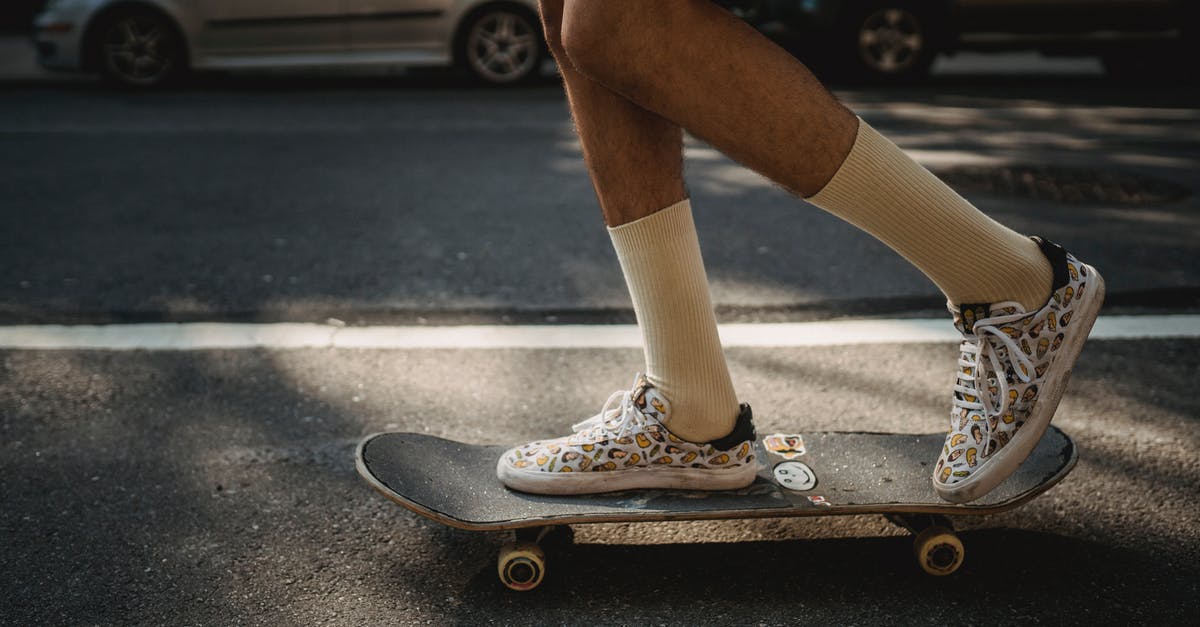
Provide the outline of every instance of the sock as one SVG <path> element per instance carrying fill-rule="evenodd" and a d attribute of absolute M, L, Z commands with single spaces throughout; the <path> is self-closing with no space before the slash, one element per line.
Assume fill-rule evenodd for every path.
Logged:
<path fill-rule="evenodd" d="M 860 118 L 857 138 L 844 163 L 822 190 L 806 200 L 868 232 L 907 259 L 931 279 L 954 305 L 1017 301 L 1029 312 L 1042 308 L 1051 293 L 1053 270 L 1035 242 L 986 216 Z"/>
<path fill-rule="evenodd" d="M 714 312 L 689 200 L 686 199 L 639 220 L 609 229 L 631 296 L 644 344 L 647 379 L 664 393 L 671 406 L 667 427 L 678 437 L 693 442 L 707 442 L 727 435 L 734 428 L 739 407 L 719 340 Z"/>

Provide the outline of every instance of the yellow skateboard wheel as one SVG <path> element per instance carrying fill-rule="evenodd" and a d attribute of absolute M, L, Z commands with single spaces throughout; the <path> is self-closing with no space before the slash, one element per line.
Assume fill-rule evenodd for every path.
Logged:
<path fill-rule="evenodd" d="M 920 532 L 916 537 L 914 543 L 914 549 L 917 560 L 922 569 L 929 574 L 937 576 L 944 576 L 953 573 L 962 565 L 965 554 L 963 545 L 959 538 L 951 530 L 941 526 L 931 526 Z"/>
<path fill-rule="evenodd" d="M 542 582 L 545 571 L 545 554 L 537 544 L 525 542 L 509 544 L 502 548 L 498 558 L 498 573 L 502 583 L 510 589 L 518 591 L 526 591 L 534 589 Z"/>

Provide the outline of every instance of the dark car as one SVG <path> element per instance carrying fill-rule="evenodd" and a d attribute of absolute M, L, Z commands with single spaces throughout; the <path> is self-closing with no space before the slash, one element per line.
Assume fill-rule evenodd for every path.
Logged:
<path fill-rule="evenodd" d="M 1031 49 L 1054 55 L 1100 55 L 1110 72 L 1153 74 L 1180 70 L 1181 61 L 1191 67 L 1198 49 L 1196 27 L 1200 14 L 1200 3 L 1195 0 L 717 0 L 723 5 L 769 34 L 790 40 L 802 57 L 814 67 L 866 79 L 885 80 L 909 79 L 925 75 L 937 55 L 963 50 L 990 51 Z"/>

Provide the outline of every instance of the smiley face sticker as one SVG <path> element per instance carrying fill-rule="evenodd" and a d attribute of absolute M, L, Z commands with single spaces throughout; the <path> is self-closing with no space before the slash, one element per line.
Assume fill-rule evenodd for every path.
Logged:
<path fill-rule="evenodd" d="M 784 461 L 774 466 L 774 477 L 780 486 L 793 491 L 805 491 L 813 489 L 816 485 L 816 477 L 812 470 L 806 464 L 795 461 Z"/>

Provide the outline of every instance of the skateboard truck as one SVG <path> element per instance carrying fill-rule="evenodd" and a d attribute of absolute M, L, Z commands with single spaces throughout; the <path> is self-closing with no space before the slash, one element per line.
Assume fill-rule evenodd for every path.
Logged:
<path fill-rule="evenodd" d="M 500 548 L 497 563 L 499 578 L 507 588 L 517 591 L 530 591 L 542 584 L 547 569 L 546 564 L 547 549 L 552 556 L 555 545 L 567 545 L 573 541 L 574 533 L 569 525 L 549 525 L 540 527 L 514 529 L 514 540 Z M 929 575 L 942 576 L 953 574 L 962 565 L 965 555 L 964 547 L 954 530 L 952 520 L 944 515 L 934 514 L 891 513 L 884 516 L 889 522 L 910 532 L 914 537 L 914 555 L 919 566 Z"/>

